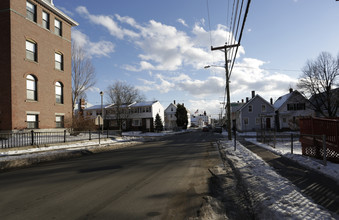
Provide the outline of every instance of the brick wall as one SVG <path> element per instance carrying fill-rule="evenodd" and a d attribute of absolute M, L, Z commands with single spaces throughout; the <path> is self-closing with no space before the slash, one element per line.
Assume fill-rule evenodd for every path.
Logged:
<path fill-rule="evenodd" d="M 65 118 L 70 117 L 72 112 L 71 103 L 71 25 L 61 18 L 56 16 L 36 1 L 30 1 L 37 6 L 37 23 L 31 21 L 26 18 L 26 0 L 11 0 L 10 24 L 11 34 L 1 32 L 1 39 L 6 38 L 5 35 L 10 35 L 11 42 L 10 45 L 11 52 L 10 56 L 11 64 L 11 69 L 7 68 L 4 74 L 7 75 L 11 74 L 11 83 L 0 81 L 0 86 L 7 88 L 1 91 L 0 106 L 3 102 L 7 108 L 0 107 L 1 112 L 11 112 L 11 118 L 7 113 L 5 118 L 3 113 L 0 114 L 0 130 L 14 130 L 25 129 L 27 126 L 26 118 L 27 112 L 39 112 L 39 128 L 48 129 L 55 128 L 55 118 L 56 114 L 64 114 Z M 26 76 L 30 74 L 37 78 L 37 101 L 32 101 L 26 100 Z M 37 62 L 31 61 L 26 59 L 26 39 L 34 40 L 37 44 Z M 55 83 L 59 81 L 63 84 L 63 104 L 57 104 L 55 100 Z M 64 67 L 63 71 L 59 71 L 54 68 L 55 64 L 54 52 L 59 52 L 63 53 Z M 44 10 L 50 14 L 50 30 L 47 30 L 42 27 L 42 11 Z M 63 36 L 61 37 L 54 34 L 54 18 L 58 18 L 62 23 Z M 0 19 L 0 27 L 7 26 L 9 22 L 4 19 Z M 11 95 L 11 100 L 4 98 L 5 94 Z M 0 60 L 9 60 L 6 55 L 5 59 Z M 9 122 L 12 117 L 12 123 Z"/>

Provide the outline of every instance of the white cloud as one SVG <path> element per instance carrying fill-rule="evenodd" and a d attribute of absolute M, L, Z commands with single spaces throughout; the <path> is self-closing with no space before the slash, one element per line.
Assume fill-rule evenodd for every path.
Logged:
<path fill-rule="evenodd" d="M 182 25 L 188 27 L 188 26 L 185 21 L 186 20 L 184 20 L 180 18 L 176 20 L 178 21 L 177 22 L 181 23 Z"/>
<path fill-rule="evenodd" d="M 89 86 L 88 91 L 95 93 L 99 93 L 101 90 L 99 88 L 95 87 L 90 87 Z"/>
<path fill-rule="evenodd" d="M 108 41 L 91 42 L 88 36 L 78 30 L 72 30 L 72 39 L 87 52 L 87 55 L 92 56 L 100 57 L 103 56 L 109 56 L 109 54 L 114 52 L 115 47 L 113 43 Z"/>
<path fill-rule="evenodd" d="M 122 28 L 114 20 L 112 16 L 100 15 L 94 15 L 90 14 L 86 7 L 82 6 L 80 6 L 76 8 L 76 10 L 79 14 L 88 19 L 93 23 L 104 27 L 109 31 L 111 35 L 116 37 L 120 39 L 122 39 L 126 36 L 133 37 L 137 37 L 138 35 L 134 32 L 130 30 Z"/>
<path fill-rule="evenodd" d="M 271 97 L 277 98 L 284 94 L 288 92 L 288 88 L 291 86 L 295 86 L 298 80 L 285 74 L 279 73 L 277 72 L 271 73 L 261 67 L 266 63 L 258 59 L 248 58 L 244 58 L 243 60 L 238 62 L 235 66 L 232 73 L 230 86 L 232 94 L 232 100 L 238 99 L 239 101 L 247 97 L 240 97 L 246 90 L 248 93 L 248 97 L 250 97 L 250 91 L 256 91 L 256 93 L 260 95 L 268 101 Z"/>

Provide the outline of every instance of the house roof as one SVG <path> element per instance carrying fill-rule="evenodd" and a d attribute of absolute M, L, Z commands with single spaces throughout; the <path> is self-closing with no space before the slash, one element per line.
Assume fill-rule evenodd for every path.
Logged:
<path fill-rule="evenodd" d="M 275 101 L 273 105 L 275 109 L 279 109 L 290 97 L 292 94 L 293 93 L 289 93 L 280 97 Z"/>
<path fill-rule="evenodd" d="M 155 103 L 159 101 L 146 101 L 144 102 L 138 102 L 131 105 L 130 107 L 138 107 L 151 106 Z"/>
<path fill-rule="evenodd" d="M 277 109 L 281 108 L 283 104 L 287 102 L 291 97 L 295 95 L 299 95 L 303 97 L 304 97 L 299 91 L 295 90 L 294 91 L 280 97 L 275 101 L 274 105 L 273 105 L 275 109 Z M 305 97 L 304 99 L 308 101 Z"/>
<path fill-rule="evenodd" d="M 83 109 L 86 110 L 92 110 L 101 109 L 101 104 L 99 105 L 94 105 L 90 107 Z M 103 104 L 103 108 L 105 108 L 109 106 L 108 104 L 104 105 Z"/>
<path fill-rule="evenodd" d="M 273 106 L 271 104 L 259 95 L 256 95 L 255 97 L 251 99 L 246 103 L 240 107 L 237 111 L 241 111 L 252 102 L 257 98 L 261 99 L 262 100 L 267 104 L 271 106 Z"/>
<path fill-rule="evenodd" d="M 169 105 L 165 110 L 165 111 L 171 107 L 171 106 L 175 108 L 177 108 L 177 106 L 175 104 L 171 103 Z"/>

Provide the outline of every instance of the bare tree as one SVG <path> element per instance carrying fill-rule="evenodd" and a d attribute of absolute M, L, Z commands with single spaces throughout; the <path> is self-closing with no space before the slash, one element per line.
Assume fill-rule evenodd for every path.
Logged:
<path fill-rule="evenodd" d="M 339 104 L 338 89 L 332 89 L 338 86 L 339 74 L 339 55 L 336 59 L 329 52 L 322 52 L 317 58 L 316 60 L 308 60 L 306 64 L 303 69 L 303 73 L 297 85 L 300 90 L 306 97 L 310 98 L 310 102 L 314 110 L 320 114 L 325 117 L 335 117 L 338 109 Z"/>
<path fill-rule="evenodd" d="M 95 70 L 90 59 L 85 53 L 84 49 L 73 41 L 72 44 L 72 108 L 74 112 L 75 103 L 80 97 L 82 98 L 85 97 L 85 92 L 91 87 L 95 85 Z"/>
<path fill-rule="evenodd" d="M 124 82 L 118 81 L 117 81 L 110 85 L 107 89 L 108 99 L 107 101 L 114 104 L 113 109 L 114 107 L 113 111 L 115 115 L 115 120 L 116 118 L 118 126 L 121 130 L 123 121 L 128 119 L 130 114 L 130 112 L 127 106 L 135 102 L 137 102 L 144 101 L 145 99 L 144 95 L 140 93 L 140 91 L 132 86 Z"/>

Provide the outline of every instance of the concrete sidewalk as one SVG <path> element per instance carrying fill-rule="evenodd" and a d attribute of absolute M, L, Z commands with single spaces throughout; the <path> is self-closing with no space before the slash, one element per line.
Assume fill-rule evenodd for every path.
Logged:
<path fill-rule="evenodd" d="M 266 149 L 265 149 L 243 139 L 240 139 L 239 142 L 244 146 L 259 156 L 271 166 L 275 169 L 277 173 L 291 181 L 294 185 L 300 189 L 301 193 L 313 199 L 314 202 L 320 205 L 339 216 L 339 187 L 336 181 L 326 176 L 315 171 L 302 166 L 299 164 L 289 159 L 276 154 Z"/>

